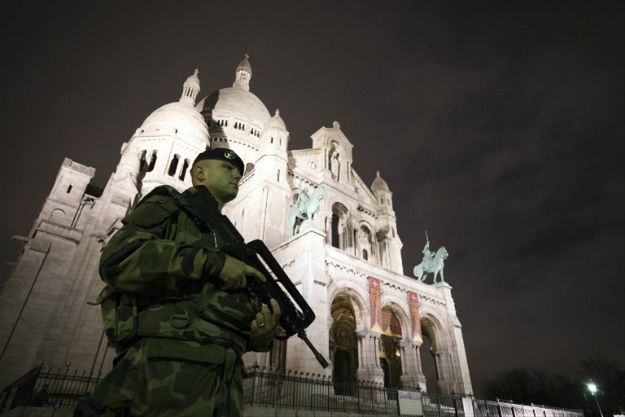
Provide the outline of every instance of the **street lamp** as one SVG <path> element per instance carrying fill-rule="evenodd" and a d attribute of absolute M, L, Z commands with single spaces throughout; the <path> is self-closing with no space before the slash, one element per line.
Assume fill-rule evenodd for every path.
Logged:
<path fill-rule="evenodd" d="M 587 388 L 590 392 L 595 400 L 597 406 L 600 414 L 600 417 L 603 417 L 602 411 L 599 404 L 597 397 L 596 398 L 596 393 L 598 389 L 596 384 L 591 381 L 592 382 L 587 383 Z"/>

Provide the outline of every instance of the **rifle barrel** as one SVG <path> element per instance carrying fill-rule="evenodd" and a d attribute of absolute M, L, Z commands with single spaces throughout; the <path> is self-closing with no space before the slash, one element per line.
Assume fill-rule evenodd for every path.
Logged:
<path fill-rule="evenodd" d="M 314 346 L 308 338 L 305 332 L 306 331 L 301 330 L 303 331 L 298 332 L 298 337 L 303 340 L 312 352 L 319 363 L 324 369 L 328 367 L 330 365 L 329 364 L 323 356 Z"/>

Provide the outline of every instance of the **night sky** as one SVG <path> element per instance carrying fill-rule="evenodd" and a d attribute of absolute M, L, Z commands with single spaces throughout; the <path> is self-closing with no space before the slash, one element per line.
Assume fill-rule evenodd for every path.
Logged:
<path fill-rule="evenodd" d="M 64 156 L 97 169 L 96 182 L 103 186 L 119 160 L 120 147 L 153 110 L 179 98 L 183 81 L 198 67 L 204 95 L 232 84 L 235 66 L 249 52 L 253 73 L 251 89 L 272 112 L 278 107 L 291 134 L 291 150 L 311 147 L 310 134 L 337 119 L 354 147 L 354 168 L 369 185 L 378 169 L 393 191 L 406 274 L 420 261 L 427 229 L 434 249 L 444 244 L 450 252 L 444 273 L 451 285 L 463 331 L 475 390 L 479 396 L 484 382 L 503 369 L 529 367 L 564 373 L 573 371 L 581 357 L 596 353 L 625 364 L 625 172 L 624 3 L 580 2 L 491 2 L 424 3 L 420 2 L 238 2 L 239 8 L 207 2 L 21 2 L 3 13 L 1 82 L 2 146 L 0 169 L 3 198 L 0 237 L 1 280 L 5 279 L 20 249 L 11 235 L 26 235 L 51 188 Z"/>

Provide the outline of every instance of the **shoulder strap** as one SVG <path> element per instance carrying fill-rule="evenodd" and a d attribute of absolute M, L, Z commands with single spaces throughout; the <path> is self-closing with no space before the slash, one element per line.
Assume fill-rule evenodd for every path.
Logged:
<path fill-rule="evenodd" d="M 177 206 L 193 219 L 196 224 L 206 226 L 213 230 L 216 230 L 215 220 L 213 219 L 215 210 L 218 214 L 219 212 L 216 202 L 208 190 L 201 188 L 197 188 L 193 187 L 186 190 L 185 192 L 181 193 L 170 194 L 176 202 Z M 208 200 L 203 202 L 204 204 L 198 204 L 198 197 L 201 198 Z"/>

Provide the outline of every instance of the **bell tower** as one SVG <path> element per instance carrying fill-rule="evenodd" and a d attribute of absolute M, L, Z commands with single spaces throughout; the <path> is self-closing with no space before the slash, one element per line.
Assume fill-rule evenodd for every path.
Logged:
<path fill-rule="evenodd" d="M 260 135 L 259 155 L 255 164 L 249 166 L 241 182 L 240 196 L 224 208 L 224 212 L 237 221 L 237 225 L 246 239 L 259 238 L 271 249 L 283 243 L 286 239 L 286 225 L 290 200 L 290 187 L 287 181 L 288 171 L 288 163 L 287 150 L 289 139 L 289 132 L 277 109 L 275 114 L 269 121 Z"/>
<path fill-rule="evenodd" d="M 386 182 L 380 175 L 378 170 L 371 187 L 376 200 L 376 208 L 377 218 L 375 224 L 376 233 L 375 233 L 378 244 L 380 260 L 383 266 L 397 273 L 403 273 L 403 268 L 401 256 L 401 249 L 403 245 L 397 232 L 396 219 L 392 201 L 392 194 Z"/>

